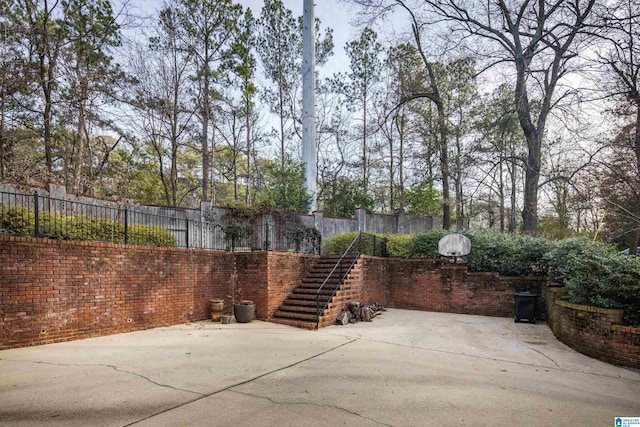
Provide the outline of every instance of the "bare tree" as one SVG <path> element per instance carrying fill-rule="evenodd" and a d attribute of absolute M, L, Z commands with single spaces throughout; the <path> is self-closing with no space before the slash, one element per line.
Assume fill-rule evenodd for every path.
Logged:
<path fill-rule="evenodd" d="M 520 125 L 524 133 L 528 151 L 525 166 L 524 204 L 522 213 L 524 233 L 536 233 L 538 217 L 538 195 L 542 157 L 542 144 L 549 114 L 561 99 L 570 94 L 570 90 L 560 90 L 559 83 L 570 72 L 583 42 L 588 38 L 587 29 L 596 0 L 530 0 L 479 2 L 471 0 L 425 0 L 419 3 L 399 0 L 353 0 L 358 3 L 372 7 L 389 7 L 390 2 L 399 5 L 412 14 L 414 30 L 419 41 L 419 28 L 416 17 L 418 12 L 426 13 L 435 21 L 451 24 L 453 36 L 459 35 L 460 40 L 467 38 L 476 39 L 482 51 L 476 54 L 487 59 L 486 70 L 500 64 L 510 64 L 515 72 L 515 94 L 514 101 Z M 438 97 L 433 95 L 436 106 Z"/>
<path fill-rule="evenodd" d="M 593 28 L 605 43 L 603 52 L 599 53 L 599 59 L 608 75 L 612 75 L 613 79 L 602 79 L 613 83 L 608 88 L 608 95 L 612 96 L 617 104 L 616 115 L 623 123 L 621 131 L 613 142 L 614 151 L 607 165 L 604 195 L 612 214 L 608 219 L 615 224 L 632 230 L 630 251 L 634 254 L 640 239 L 640 191 L 637 186 L 640 179 L 640 0 L 618 0 L 604 10 L 600 21 L 604 24 Z M 617 219 L 611 218 L 617 215 Z"/>

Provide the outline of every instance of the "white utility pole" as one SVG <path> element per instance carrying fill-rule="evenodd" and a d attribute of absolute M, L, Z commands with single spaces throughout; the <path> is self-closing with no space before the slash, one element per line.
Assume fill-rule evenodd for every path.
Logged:
<path fill-rule="evenodd" d="M 302 68 L 303 78 L 303 101 L 302 122 L 303 126 L 302 147 L 302 160 L 305 173 L 305 186 L 307 193 L 311 195 L 310 213 L 316 210 L 317 205 L 316 184 L 317 173 L 316 152 L 316 147 L 315 143 L 316 135 L 315 92 L 315 29 L 314 6 L 313 0 L 304 0 L 303 25 L 303 64 Z"/>

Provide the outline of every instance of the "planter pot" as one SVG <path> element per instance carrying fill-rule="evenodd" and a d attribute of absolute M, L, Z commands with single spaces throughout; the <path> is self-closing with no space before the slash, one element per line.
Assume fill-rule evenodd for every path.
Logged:
<path fill-rule="evenodd" d="M 234 315 L 238 323 L 247 323 L 254 319 L 255 315 L 255 304 L 250 301 L 244 301 L 239 304 L 234 304 Z"/>
<path fill-rule="evenodd" d="M 224 324 L 229 324 L 231 319 L 231 316 L 229 315 L 222 315 L 221 318 L 221 323 Z"/>
<path fill-rule="evenodd" d="M 211 314 L 211 320 L 215 322 L 221 321 L 220 320 L 224 307 L 224 301 L 220 299 L 213 299 L 209 301 L 210 310 Z"/>

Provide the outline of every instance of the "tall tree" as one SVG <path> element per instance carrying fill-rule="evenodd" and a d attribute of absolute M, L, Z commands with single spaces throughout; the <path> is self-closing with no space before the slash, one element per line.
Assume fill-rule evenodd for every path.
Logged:
<path fill-rule="evenodd" d="M 132 102 L 141 115 L 141 130 L 145 139 L 156 157 L 158 170 L 164 188 L 166 203 L 171 206 L 177 207 L 184 196 L 180 194 L 178 174 L 180 155 L 186 145 L 191 128 L 194 114 L 189 104 L 188 88 L 191 59 L 182 48 L 178 33 L 179 28 L 174 8 L 166 7 L 160 13 L 155 36 L 150 39 L 150 49 L 139 52 L 132 66 L 137 82 Z"/>
<path fill-rule="evenodd" d="M 274 83 L 275 88 L 267 88 L 263 94 L 272 111 L 278 116 L 279 124 L 278 134 L 279 146 L 279 155 L 282 168 L 284 171 L 286 155 L 287 122 L 292 120 L 291 112 L 295 108 L 292 104 L 295 100 L 292 95 L 293 82 L 300 78 L 296 64 L 295 59 L 300 54 L 299 47 L 301 43 L 301 35 L 298 31 L 298 26 L 291 10 L 286 8 L 281 0 L 265 0 L 258 23 L 259 29 L 258 53 L 262 63 L 265 75 L 268 79 Z"/>
<path fill-rule="evenodd" d="M 345 50 L 350 60 L 350 71 L 347 76 L 349 80 L 344 89 L 347 100 L 361 115 L 362 125 L 362 154 L 361 158 L 362 166 L 362 179 L 363 191 L 366 195 L 369 184 L 369 162 L 369 129 L 370 125 L 368 113 L 370 104 L 374 95 L 374 88 L 381 81 L 382 62 L 381 58 L 382 46 L 377 40 L 377 33 L 367 26 L 361 33 L 358 38 L 347 43 Z"/>
<path fill-rule="evenodd" d="M 478 93 L 475 78 L 476 73 L 474 60 L 468 57 L 453 60 L 444 66 L 441 87 L 448 117 L 448 133 L 452 142 L 453 156 L 452 179 L 455 191 L 455 210 L 457 223 L 456 228 L 461 228 L 465 216 L 464 203 L 465 205 L 463 183 L 470 164 L 470 159 L 465 146 L 465 141 L 468 137 L 472 126 L 472 112 L 477 106 Z"/>
<path fill-rule="evenodd" d="M 241 108 L 244 119 L 246 170 L 246 182 L 245 203 L 248 207 L 251 203 L 251 184 L 252 176 L 251 172 L 252 168 L 251 160 L 253 153 L 252 135 L 253 131 L 252 122 L 254 118 L 254 98 L 257 91 L 257 87 L 254 83 L 256 68 L 256 59 L 253 53 L 256 46 L 257 40 L 255 35 L 256 25 L 251 9 L 247 8 L 238 26 L 239 30 L 232 44 L 232 57 L 230 67 L 237 78 L 241 95 Z"/>
<path fill-rule="evenodd" d="M 115 18 L 110 1 L 100 0 L 69 0 L 70 13 L 64 24 L 68 43 L 62 51 L 62 57 L 65 63 L 67 83 L 66 94 L 68 98 L 71 120 L 75 125 L 72 144 L 71 157 L 63 159 L 69 166 L 70 175 L 66 181 L 67 186 L 77 192 L 84 192 L 88 190 L 88 185 L 93 182 L 91 163 L 91 150 L 90 122 L 99 122 L 101 118 L 94 101 L 97 97 L 110 91 L 114 82 L 123 77 L 120 69 L 111 56 L 111 50 L 120 45 L 120 27 Z"/>
<path fill-rule="evenodd" d="M 602 80 L 614 82 L 607 89 L 617 104 L 616 115 L 623 126 L 612 144 L 613 151 L 607 164 L 602 195 L 611 213 L 607 218 L 610 229 L 616 229 L 615 236 L 626 236 L 632 250 L 637 247 L 640 239 L 640 53 L 640 0 L 619 0 L 610 5 L 605 11 L 601 21 L 605 23 L 605 28 L 598 28 L 600 35 L 606 44 L 599 56 L 600 61 L 605 67 L 605 72 L 614 79 L 606 78 Z"/>
<path fill-rule="evenodd" d="M 538 211 L 538 195 L 542 157 L 542 144 L 550 112 L 562 98 L 570 93 L 569 89 L 557 91 L 561 80 L 570 72 L 578 52 L 586 38 L 586 32 L 596 0 L 542 0 L 538 1 L 522 0 L 513 3 L 500 0 L 493 2 L 481 2 L 450 0 L 424 0 L 430 12 L 480 41 L 490 62 L 487 67 L 495 64 L 510 63 L 515 71 L 514 103 L 527 144 L 527 156 L 525 172 L 523 219 L 522 228 L 525 233 L 537 233 Z M 532 99 L 539 99 L 541 103 L 534 105 Z M 490 46 L 494 48 L 490 53 L 485 51 Z"/>
<path fill-rule="evenodd" d="M 405 103 L 417 99 L 424 98 L 428 99 L 436 106 L 436 123 L 438 134 L 438 145 L 440 157 L 440 170 L 442 177 L 442 201 L 443 229 L 449 229 L 451 225 L 450 198 L 450 177 L 447 117 L 436 70 L 436 61 L 430 60 L 423 42 L 425 38 L 424 30 L 425 24 L 416 12 L 421 6 L 416 6 L 413 2 L 402 0 L 351 0 L 376 12 L 381 12 L 383 15 L 398 6 L 410 16 L 411 34 L 416 48 L 421 58 L 429 84 L 425 91 L 411 94 L 401 102 Z"/>
<path fill-rule="evenodd" d="M 0 179 L 6 179 L 9 175 L 18 134 L 16 130 L 24 119 L 28 117 L 28 110 L 30 106 L 26 103 L 33 91 L 31 83 L 31 72 L 25 50 L 21 43 L 26 34 L 27 29 L 23 10 L 17 7 L 17 1 L 8 1 L 0 4 Z"/>
<path fill-rule="evenodd" d="M 405 165 L 408 155 L 408 142 L 414 129 L 413 122 L 416 118 L 415 113 L 410 104 L 402 103 L 403 99 L 413 93 L 424 91 L 425 77 L 420 57 L 414 46 L 409 43 L 403 43 L 389 48 L 386 63 L 389 75 L 386 99 L 384 107 L 384 122 L 381 127 L 389 144 L 390 157 L 389 161 L 390 181 L 390 206 L 393 211 L 396 205 L 395 193 L 397 188 L 397 204 L 400 209 L 404 209 L 405 201 L 405 180 L 406 176 Z M 394 179 L 394 167 L 397 159 L 397 185 Z"/>
<path fill-rule="evenodd" d="M 40 100 L 37 106 L 38 113 L 41 117 L 43 142 L 46 168 L 50 175 L 54 173 L 54 145 L 55 107 L 59 99 L 59 63 L 63 48 L 67 40 L 65 22 L 70 18 L 71 6 L 69 1 L 49 1 L 19 0 L 15 6 L 23 11 L 27 25 L 27 34 L 29 61 L 35 71 L 33 80 L 37 83 Z"/>
<path fill-rule="evenodd" d="M 502 84 L 483 102 L 477 111 L 477 119 L 474 125 L 479 139 L 474 149 L 478 162 L 487 166 L 483 170 L 483 176 L 479 177 L 479 182 L 484 185 L 486 177 L 496 184 L 496 192 L 499 198 L 500 226 L 501 231 L 507 230 L 512 233 L 517 230 L 517 220 L 516 216 L 518 193 L 518 182 L 522 172 L 522 166 L 526 157 L 524 138 L 513 103 L 513 87 L 507 84 Z M 508 212 L 507 214 L 507 194 L 509 199 Z"/>
<path fill-rule="evenodd" d="M 198 84 L 197 110 L 201 125 L 200 133 L 202 157 L 202 194 L 203 200 L 209 200 L 209 166 L 211 161 L 209 151 L 209 135 L 212 112 L 212 106 L 214 98 L 212 94 L 215 75 L 223 61 L 224 57 L 229 54 L 230 47 L 236 31 L 236 23 L 242 12 L 242 8 L 229 0 L 222 0 L 206 2 L 194 0 L 180 0 L 176 3 L 175 11 L 179 34 L 184 48 L 195 63 L 195 72 L 194 79 Z"/>

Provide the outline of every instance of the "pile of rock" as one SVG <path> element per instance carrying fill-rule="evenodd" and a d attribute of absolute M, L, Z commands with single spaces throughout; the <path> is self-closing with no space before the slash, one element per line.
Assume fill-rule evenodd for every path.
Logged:
<path fill-rule="evenodd" d="M 336 323 L 340 325 L 345 325 L 349 323 L 355 323 L 359 321 L 371 322 L 374 317 L 384 311 L 385 311 L 384 307 L 372 301 L 369 305 L 364 305 L 359 302 L 353 302 L 349 303 L 348 309 L 341 312 L 337 319 Z"/>

